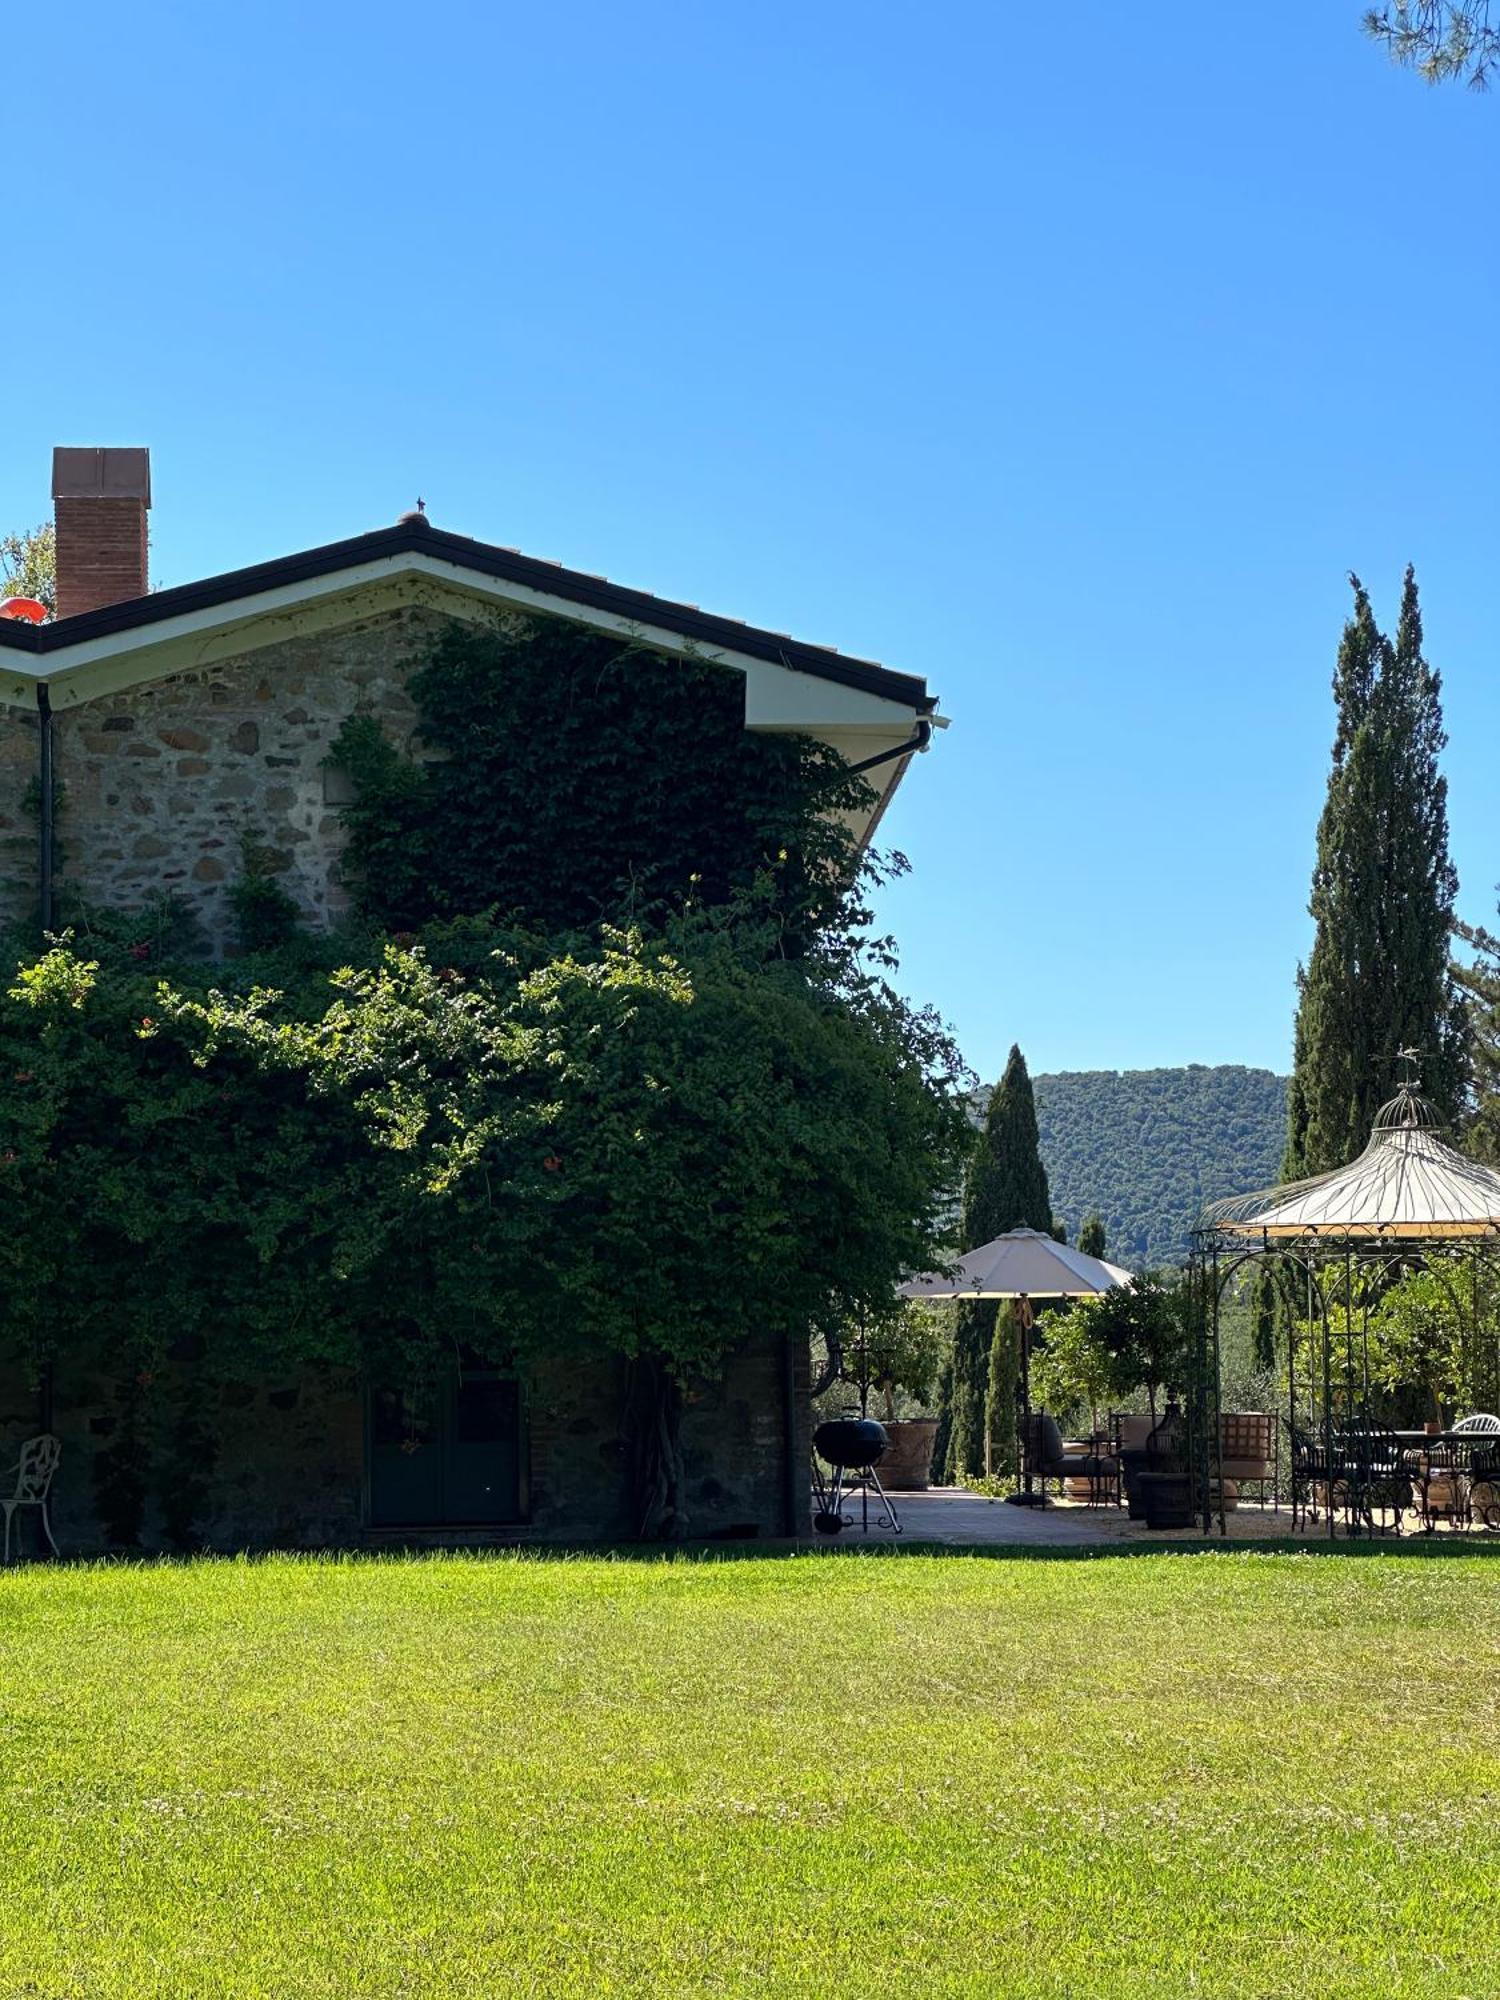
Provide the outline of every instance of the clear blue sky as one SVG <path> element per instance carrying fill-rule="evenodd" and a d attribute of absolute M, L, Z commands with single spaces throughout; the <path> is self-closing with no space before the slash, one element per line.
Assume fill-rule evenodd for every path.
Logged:
<path fill-rule="evenodd" d="M 53 442 L 151 445 L 155 580 L 169 584 L 386 523 L 423 492 L 436 522 L 925 673 L 953 726 L 912 772 L 885 830 L 915 871 L 881 900 L 913 994 L 937 1002 L 987 1076 L 1018 1038 L 1035 1070 L 1237 1060 L 1283 1067 L 1331 724 L 1327 684 L 1353 566 L 1392 618 L 1403 562 L 1418 563 L 1432 657 L 1446 676 L 1453 839 L 1469 915 L 1491 915 L 1500 864 L 1497 494 L 1500 98 L 1426 89 L 1359 36 L 1360 0 L 1241 9 L 1193 1 L 920 7 L 856 0 L 698 4 L 164 6 L 66 8 L 10 75 L 0 139 L 8 206 L 0 524 L 43 517 Z"/>

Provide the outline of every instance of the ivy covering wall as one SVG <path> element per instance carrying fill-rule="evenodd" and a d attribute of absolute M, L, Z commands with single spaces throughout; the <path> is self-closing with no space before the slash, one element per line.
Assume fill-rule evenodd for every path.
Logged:
<path fill-rule="evenodd" d="M 851 835 L 836 815 L 869 799 L 869 788 L 830 750 L 810 737 L 745 729 L 743 679 L 736 671 L 700 661 L 672 660 L 564 623 L 515 620 L 490 631 L 453 625 L 409 686 L 421 712 L 421 758 L 400 753 L 370 717 L 347 723 L 330 760 L 354 781 L 358 797 L 346 813 L 349 868 L 360 907 L 372 922 L 397 932 L 429 920 L 492 909 L 509 922 L 567 931 L 605 921 L 653 921 L 670 911 L 720 906 L 765 874 L 774 908 L 797 942 L 835 921 L 856 862 Z"/>
<path fill-rule="evenodd" d="M 734 675 L 659 660 L 560 626 L 450 632 L 413 682 L 433 762 L 411 761 L 356 722 L 334 752 L 357 786 L 348 817 L 362 921 L 343 938 L 308 938 L 256 869 L 252 829 L 237 893 L 245 955 L 217 971 L 175 956 L 171 911 L 96 914 L 88 929 L 17 957 L 0 999 L 0 1355 L 33 1370 L 103 1350 L 142 1386 L 169 1355 L 208 1375 L 324 1363 L 421 1377 L 465 1347 L 509 1364 L 543 1351 L 637 1356 L 659 1384 L 661 1452 L 642 1455 L 643 1520 L 671 1532 L 686 1525 L 671 1454 L 677 1399 L 752 1333 L 794 1336 L 887 1298 L 904 1271 L 931 1266 L 965 1134 L 958 1055 L 937 1021 L 896 996 L 884 947 L 868 943 L 850 837 L 832 813 L 861 787 L 820 745 L 744 732 Z M 191 1407 L 162 1420 L 193 1428 Z"/>

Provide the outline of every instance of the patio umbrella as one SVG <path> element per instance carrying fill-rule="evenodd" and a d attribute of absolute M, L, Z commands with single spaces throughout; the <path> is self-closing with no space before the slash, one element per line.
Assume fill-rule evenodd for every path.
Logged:
<path fill-rule="evenodd" d="M 1030 1420 L 1029 1376 L 1031 1319 L 1031 1299 L 1067 1299 L 1100 1294 L 1128 1282 L 1131 1274 L 1123 1268 L 1092 1257 L 1035 1229 L 1014 1229 L 961 1256 L 950 1275 L 923 1274 L 898 1287 L 900 1295 L 913 1300 L 1020 1300 L 1020 1378 L 1023 1426 Z M 1008 1497 L 1016 1505 L 1046 1505 L 1045 1494 L 1033 1492 L 1029 1455 L 1024 1490 Z"/>
<path fill-rule="evenodd" d="M 1070 1298 L 1099 1294 L 1127 1282 L 1131 1274 L 1123 1268 L 1085 1254 L 1034 1229 L 1018 1229 L 1005 1233 L 967 1253 L 956 1262 L 951 1276 L 927 1274 L 914 1278 L 899 1288 L 901 1296 L 914 1299 L 945 1299 Z"/>

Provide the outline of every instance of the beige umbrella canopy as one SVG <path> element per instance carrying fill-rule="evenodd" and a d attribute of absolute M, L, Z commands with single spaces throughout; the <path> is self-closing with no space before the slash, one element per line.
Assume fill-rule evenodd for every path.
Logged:
<path fill-rule="evenodd" d="M 1441 1241 L 1500 1236 L 1500 1174 L 1467 1158 L 1442 1139 L 1433 1110 L 1410 1086 L 1402 1086 L 1396 1097 L 1379 1112 L 1365 1152 L 1348 1165 L 1313 1178 L 1210 1205 L 1199 1224 L 1204 1235 L 1273 1241 L 1331 1238 L 1340 1241 Z"/>
<path fill-rule="evenodd" d="M 924 1274 L 899 1287 L 900 1296 L 912 1299 L 1070 1298 L 1102 1293 L 1129 1280 L 1131 1274 L 1122 1267 L 1091 1257 L 1034 1229 L 1016 1229 L 998 1237 L 959 1258 L 951 1275 Z"/>

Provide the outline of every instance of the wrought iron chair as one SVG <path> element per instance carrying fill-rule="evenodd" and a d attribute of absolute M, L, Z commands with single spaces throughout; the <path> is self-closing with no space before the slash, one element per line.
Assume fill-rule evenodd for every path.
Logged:
<path fill-rule="evenodd" d="M 43 1433 L 22 1443 L 18 1462 L 1 1476 L 16 1473 L 16 1484 L 9 1497 L 0 1502 L 4 1515 L 4 1563 L 10 1563 L 12 1520 L 18 1509 L 32 1507 L 39 1511 L 43 1531 L 54 1556 L 61 1554 L 52 1533 L 48 1510 L 48 1497 L 52 1480 L 61 1454 L 61 1444 L 55 1436 Z"/>
<path fill-rule="evenodd" d="M 1335 1439 L 1334 1491 L 1341 1491 L 1351 1530 L 1363 1527 L 1371 1533 L 1400 1532 L 1401 1518 L 1412 1499 L 1412 1482 L 1402 1456 L 1400 1444 L 1393 1431 L 1363 1420 L 1342 1427 Z"/>
<path fill-rule="evenodd" d="M 1471 1449 L 1469 1504 L 1471 1521 L 1476 1521 L 1488 1531 L 1500 1531 L 1500 1437 L 1494 1442 L 1476 1445 Z"/>
<path fill-rule="evenodd" d="M 1289 1458 L 1293 1530 L 1318 1521 L 1322 1504 L 1333 1505 L 1333 1485 L 1329 1456 L 1322 1440 L 1288 1420 Z"/>
<path fill-rule="evenodd" d="M 1089 1481 L 1089 1506 L 1119 1504 L 1119 1457 L 1098 1450 L 1094 1443 L 1065 1444 L 1055 1419 L 1045 1410 L 1034 1411 L 1022 1425 L 1021 1441 L 1025 1471 L 1040 1480 L 1044 1495 L 1048 1479 L 1062 1481 L 1071 1478 Z"/>
<path fill-rule="evenodd" d="M 1469 1447 L 1469 1520 L 1471 1524 L 1476 1521 L 1488 1531 L 1500 1531 L 1500 1416 L 1476 1411 L 1460 1419 L 1453 1425 L 1453 1434 L 1475 1440 Z"/>

